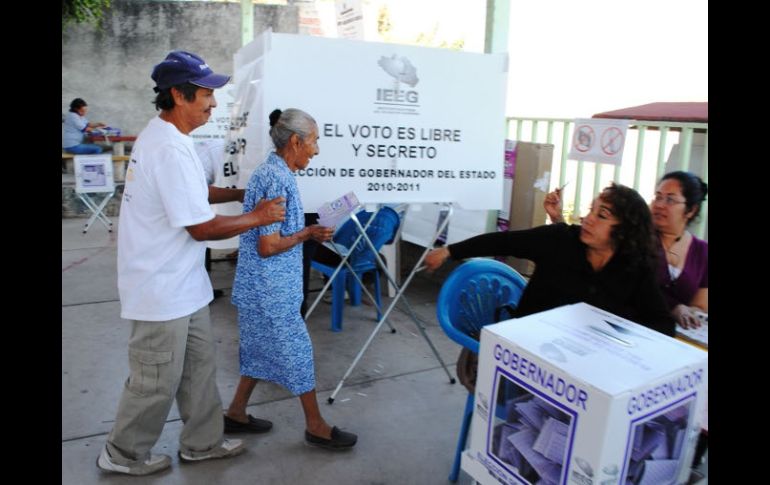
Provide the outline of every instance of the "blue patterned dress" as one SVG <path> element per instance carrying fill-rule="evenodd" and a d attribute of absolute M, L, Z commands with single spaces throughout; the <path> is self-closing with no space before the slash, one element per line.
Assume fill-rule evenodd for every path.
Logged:
<path fill-rule="evenodd" d="M 303 298 L 302 281 L 302 244 L 297 245 L 283 252 L 264 258 L 257 253 L 258 237 L 279 231 L 283 238 L 304 229 L 304 213 L 295 179 L 284 160 L 273 151 L 264 163 L 255 170 L 246 188 L 243 206 L 244 212 L 252 211 L 259 199 L 272 199 L 279 196 L 286 197 L 286 221 L 256 228 L 241 234 L 238 259 L 232 297 L 232 303 L 238 307 L 240 335 L 240 375 L 279 383 L 297 396 L 315 388 L 313 353 L 312 346 L 305 323 L 300 314 L 300 306 Z"/>

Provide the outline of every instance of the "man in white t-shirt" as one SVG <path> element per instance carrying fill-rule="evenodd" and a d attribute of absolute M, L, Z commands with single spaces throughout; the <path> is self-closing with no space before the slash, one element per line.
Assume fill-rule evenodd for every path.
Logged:
<path fill-rule="evenodd" d="M 205 241 L 229 238 L 252 228 L 283 220 L 285 211 L 280 198 L 260 202 L 252 212 L 236 216 L 215 215 L 208 203 L 238 200 L 237 190 L 209 187 L 189 133 L 207 122 L 216 103 L 213 90 L 227 84 L 229 76 L 215 74 L 199 56 L 183 51 L 173 51 L 155 67 L 151 76 L 155 83 L 157 117 L 151 120 L 136 140 L 127 171 L 118 231 L 118 286 L 121 304 L 121 317 L 129 320 L 132 326 L 128 349 L 130 370 L 119 404 L 115 423 L 97 460 L 97 466 L 103 470 L 134 475 L 146 475 L 170 467 L 171 459 L 166 455 L 152 455 L 150 451 L 159 438 L 175 398 L 184 425 L 179 438 L 180 461 L 189 462 L 234 456 L 244 451 L 242 440 L 223 440 L 224 421 L 221 401 L 216 384 L 215 347 L 211 329 L 208 303 L 212 300 L 212 287 L 204 266 Z"/>

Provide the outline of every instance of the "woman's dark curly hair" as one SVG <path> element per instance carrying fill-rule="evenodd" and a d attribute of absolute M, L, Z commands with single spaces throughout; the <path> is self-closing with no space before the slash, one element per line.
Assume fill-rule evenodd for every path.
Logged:
<path fill-rule="evenodd" d="M 613 226 L 610 235 L 615 247 L 615 251 L 626 258 L 630 266 L 646 265 L 653 269 L 656 257 L 656 238 L 651 213 L 647 203 L 638 192 L 628 187 L 613 182 L 610 186 L 604 189 L 599 196 L 602 201 L 611 205 L 613 214 L 620 222 Z"/>

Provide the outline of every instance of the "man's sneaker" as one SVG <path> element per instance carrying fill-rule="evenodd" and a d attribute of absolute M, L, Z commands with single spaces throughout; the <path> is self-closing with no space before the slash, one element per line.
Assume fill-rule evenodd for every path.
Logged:
<path fill-rule="evenodd" d="M 97 459 L 97 467 L 103 470 L 113 472 L 139 476 L 151 474 L 168 468 L 171 464 L 171 458 L 166 455 L 152 455 L 146 460 L 129 466 L 116 464 L 112 460 L 105 445 Z"/>
<path fill-rule="evenodd" d="M 185 452 L 179 451 L 179 457 L 182 462 L 195 462 L 209 459 L 226 458 L 235 456 L 243 453 L 246 449 L 241 439 L 225 439 L 222 444 L 218 447 L 206 452 Z"/>

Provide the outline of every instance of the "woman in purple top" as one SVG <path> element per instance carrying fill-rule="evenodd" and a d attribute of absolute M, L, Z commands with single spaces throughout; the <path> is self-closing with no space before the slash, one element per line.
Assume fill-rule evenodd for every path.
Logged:
<path fill-rule="evenodd" d="M 697 176 L 689 172 L 677 171 L 664 175 L 656 188 L 655 196 L 651 204 L 651 211 L 660 242 L 657 278 L 664 296 L 673 316 L 679 325 L 685 328 L 701 326 L 696 311 L 708 313 L 708 243 L 690 233 L 687 228 L 699 214 L 707 193 L 707 185 Z"/>
<path fill-rule="evenodd" d="M 660 240 L 657 278 L 667 304 L 678 324 L 685 328 L 701 326 L 695 311 L 708 312 L 708 243 L 692 235 L 687 228 L 698 215 L 707 193 L 707 184 L 694 174 L 681 171 L 676 171 L 664 175 L 656 188 L 655 196 L 651 204 L 652 217 Z M 692 463 L 693 469 L 700 464 L 708 447 L 708 435 L 706 430 L 701 430 Z"/>

